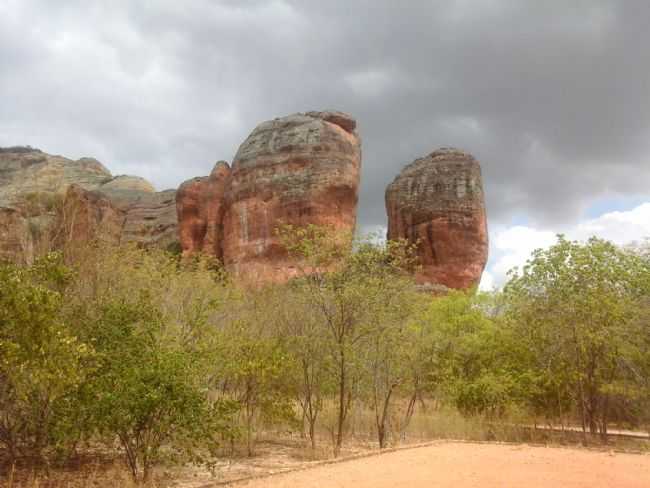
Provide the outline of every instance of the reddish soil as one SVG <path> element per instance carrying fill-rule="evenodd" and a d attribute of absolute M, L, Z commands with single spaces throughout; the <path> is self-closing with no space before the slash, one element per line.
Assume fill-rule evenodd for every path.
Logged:
<path fill-rule="evenodd" d="M 560 488 L 650 488 L 650 455 L 603 452 L 575 449 L 535 447 L 520 445 L 479 444 L 450 442 L 424 447 L 400 450 L 365 458 L 324 465 L 301 471 L 257 479 L 236 485 L 249 488 L 402 488 L 448 487 L 459 488 Z"/>

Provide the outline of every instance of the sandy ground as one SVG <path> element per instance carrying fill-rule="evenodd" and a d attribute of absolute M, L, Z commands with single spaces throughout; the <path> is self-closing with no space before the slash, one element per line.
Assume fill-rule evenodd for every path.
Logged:
<path fill-rule="evenodd" d="M 432 446 L 401 450 L 370 457 L 321 466 L 301 471 L 264 478 L 242 483 L 236 486 L 250 488 L 286 488 L 290 487 L 311 488 L 425 488 L 440 487 L 467 488 L 471 487 L 492 488 L 650 488 L 650 455 L 612 453 L 573 449 L 487 444 L 456 443 L 450 442 Z"/>

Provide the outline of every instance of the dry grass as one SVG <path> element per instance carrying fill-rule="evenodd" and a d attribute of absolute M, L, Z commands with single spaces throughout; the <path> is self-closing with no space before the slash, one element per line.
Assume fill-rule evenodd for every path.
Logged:
<path fill-rule="evenodd" d="M 317 448 L 312 450 L 309 442 L 290 426 L 275 426 L 271 428 L 260 428 L 254 457 L 248 457 L 244 445 L 225 446 L 212 470 L 194 466 L 176 467 L 171 466 L 159 467 L 150 486 L 159 488 L 168 487 L 196 488 L 214 481 L 228 481 L 298 468 L 332 458 L 332 434 L 335 423 L 335 405 L 326 405 L 319 423 Z M 403 429 L 401 424 L 406 404 L 400 401 L 396 405 L 391 420 L 390 446 L 407 446 L 439 439 L 528 443 L 544 445 L 583 445 L 585 440 L 580 432 L 556 432 L 525 427 L 534 423 L 529 418 L 513 416 L 497 421 L 479 417 L 464 417 L 453 409 L 429 403 L 426 407 L 419 405 L 407 428 Z M 136 488 L 128 472 L 118 458 L 100 459 L 89 458 L 72 466 L 53 469 L 49 471 L 23 468 L 0 468 L 0 488 L 123 488 Z M 341 455 L 347 457 L 372 452 L 378 449 L 374 413 L 361 405 L 356 405 L 350 416 L 348 436 Z M 650 441 L 612 436 L 605 445 L 598 436 L 588 436 L 586 440 L 589 447 L 613 450 L 650 452 Z"/>
<path fill-rule="evenodd" d="M 125 468 L 117 464 L 107 469 L 98 467 L 85 467 L 74 470 L 62 469 L 51 469 L 47 472 L 41 470 L 9 468 L 4 482 L 0 481 L 0 488 L 123 488 L 133 488 L 137 486 Z M 164 486 L 156 482 L 152 482 L 149 486 L 154 487 Z"/>

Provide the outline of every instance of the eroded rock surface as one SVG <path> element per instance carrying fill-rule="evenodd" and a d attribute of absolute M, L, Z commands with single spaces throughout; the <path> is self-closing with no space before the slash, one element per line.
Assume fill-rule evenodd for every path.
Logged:
<path fill-rule="evenodd" d="M 339 112 L 311 112 L 304 114 L 296 114 L 261 123 L 257 126 L 240 147 L 233 161 L 231 175 L 225 193 L 223 256 L 226 268 L 239 278 L 249 282 L 281 282 L 296 274 L 295 264 L 289 259 L 276 234 L 278 226 L 282 224 L 303 225 L 311 224 L 329 226 L 334 230 L 353 232 L 356 221 L 356 211 L 361 160 L 360 140 L 355 131 L 356 123 L 350 116 Z"/>
<path fill-rule="evenodd" d="M 176 193 L 176 206 L 179 229 L 180 244 L 184 255 L 189 255 L 200 252 L 222 259 L 224 199 L 224 194 L 230 173 L 230 167 L 225 161 L 218 161 L 209 176 L 190 179 L 181 184 Z"/>
<path fill-rule="evenodd" d="M 71 185 L 66 193 L 61 210 L 58 214 L 53 237 L 59 247 L 71 243 L 86 243 L 92 241 L 99 241 L 116 245 L 120 243 L 122 236 L 122 231 L 126 217 L 125 212 L 117 208 L 106 195 L 97 191 L 86 190 L 78 185 Z"/>
<path fill-rule="evenodd" d="M 33 262 L 34 252 L 33 236 L 28 221 L 19 210 L 12 208 L 4 207 L 0 207 L 0 261 L 4 260 L 24 264 Z"/>
<path fill-rule="evenodd" d="M 120 207 L 126 211 L 126 219 L 122 233 L 122 242 L 128 243 L 132 242 L 145 247 L 152 246 L 167 249 L 171 249 L 178 244 L 178 226 L 175 199 L 175 189 L 151 193 L 142 193 L 127 204 L 120 203 Z"/>
<path fill-rule="evenodd" d="M 465 289 L 478 284 L 485 266 L 488 254 L 488 233 L 480 165 L 471 155 L 456 149 L 442 148 L 406 166 L 387 188 L 385 197 L 388 216 L 388 239 L 404 238 L 413 243 L 418 243 L 417 250 L 421 266 L 416 278 L 421 285 L 435 287 L 440 285 L 455 289 Z"/>
<path fill-rule="evenodd" d="M 92 158 L 82 158 L 75 161 L 59 156 L 54 156 L 29 147 L 0 148 L 0 206 L 15 210 L 24 221 L 32 236 L 32 254 L 46 251 L 53 246 L 72 240 L 97 239 L 126 243 L 133 242 L 145 246 L 173 247 L 178 240 L 175 204 L 175 192 L 171 190 L 156 192 L 152 185 L 143 178 L 125 175 L 115 177 L 98 161 Z M 0 233 L 0 248 L 16 249 L 16 241 L 10 232 Z M 11 224 L 14 229 L 22 228 L 17 215 L 10 220 L 5 210 L 5 229 Z M 73 222 L 70 218 L 78 213 L 79 219 Z M 73 207 L 76 211 L 65 215 Z M 120 236 L 115 234 L 119 226 Z M 63 231 L 64 227 L 68 232 L 67 236 Z"/>
<path fill-rule="evenodd" d="M 110 172 L 99 162 L 91 158 L 82 158 L 75 161 L 61 156 L 49 155 L 37 149 L 26 147 L 13 147 L 9 148 L 0 148 L 0 205 L 10 207 L 21 206 L 25 199 L 48 196 L 63 196 L 71 184 L 76 184 L 86 189 L 95 189 L 112 179 Z"/>

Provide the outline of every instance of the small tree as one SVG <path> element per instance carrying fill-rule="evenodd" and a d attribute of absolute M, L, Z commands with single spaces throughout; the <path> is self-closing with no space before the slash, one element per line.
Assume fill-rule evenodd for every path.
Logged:
<path fill-rule="evenodd" d="M 269 422 L 286 421 L 291 423 L 295 421 L 293 409 L 291 388 L 287 381 L 289 365 L 284 347 L 273 334 L 271 330 L 263 331 L 258 327 L 266 322 L 251 320 L 250 316 L 233 321 L 221 334 L 222 360 L 215 368 L 217 377 L 221 382 L 221 391 L 226 393 L 227 397 L 236 400 L 244 426 L 247 454 L 252 457 L 256 440 L 256 427 L 260 419 Z"/>
<path fill-rule="evenodd" d="M 96 328 L 95 341 L 101 364 L 98 374 L 88 386 L 93 402 L 93 411 L 98 428 L 109 440 L 115 434 L 123 448 L 128 466 L 135 480 L 147 481 L 151 478 L 152 468 L 161 458 L 161 448 L 171 443 L 177 451 L 192 458 L 204 448 L 212 453 L 217 444 L 216 435 L 222 433 L 227 425 L 223 418 L 228 406 L 222 403 L 212 404 L 208 401 L 205 357 L 202 351 L 189 349 L 176 342 L 166 341 L 162 333 L 164 325 L 158 312 L 152 308 L 145 296 L 132 303 L 117 301 L 106 306 Z"/>
<path fill-rule="evenodd" d="M 291 384 L 289 390 L 293 392 L 302 412 L 301 436 L 309 438 L 312 450 L 315 451 L 317 444 L 316 429 L 324 404 L 325 397 L 333 394 L 334 390 L 331 378 L 332 364 L 323 344 L 328 338 L 317 315 L 314 315 L 300 293 L 301 287 L 295 282 L 286 286 L 276 287 L 273 306 L 276 333 L 282 338 L 286 348 L 289 365 L 288 372 Z"/>
<path fill-rule="evenodd" d="M 361 346 L 365 348 L 363 352 L 365 367 L 368 371 L 369 395 L 370 403 L 374 412 L 379 448 L 386 448 L 389 433 L 389 423 L 393 402 L 397 393 L 407 385 L 410 378 L 408 359 L 410 351 L 417 346 L 417 337 L 412 334 L 412 322 L 419 314 L 422 305 L 428 302 L 429 297 L 417 291 L 415 284 L 408 270 L 414 266 L 415 260 L 413 249 L 404 241 L 390 241 L 384 246 L 366 244 L 357 251 L 357 258 L 361 258 L 363 272 L 372 275 L 372 285 L 365 290 L 370 294 L 366 297 L 368 338 Z"/>
<path fill-rule="evenodd" d="M 90 421 L 110 446 L 117 439 L 124 452 L 127 464 L 135 480 L 144 481 L 151 479 L 153 467 L 165 453 L 188 460 L 206 460 L 205 455 L 213 455 L 219 437 L 230 433 L 231 417 L 236 409 L 232 402 L 211 400 L 208 389 L 212 380 L 212 366 L 219 351 L 216 345 L 217 330 L 213 323 L 219 316 L 220 307 L 227 291 L 207 265 L 194 262 L 190 268 L 181 266 L 175 258 L 164 252 L 131 248 L 110 249 L 99 247 L 85 250 L 94 256 L 79 263 L 80 273 L 68 306 L 68 313 L 80 319 L 79 335 L 96 348 L 97 371 L 83 386 L 82 392 L 89 411 Z"/>

